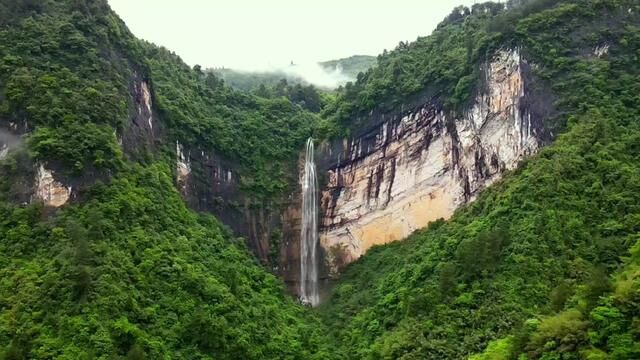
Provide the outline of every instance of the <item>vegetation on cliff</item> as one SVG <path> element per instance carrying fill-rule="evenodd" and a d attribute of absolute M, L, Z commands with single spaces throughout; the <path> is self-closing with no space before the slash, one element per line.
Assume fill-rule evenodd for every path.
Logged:
<path fill-rule="evenodd" d="M 166 136 L 167 152 L 171 151 L 171 145 L 178 138 L 185 146 L 212 149 L 239 164 L 245 191 L 260 198 L 273 198 L 281 194 L 289 184 L 284 165 L 293 158 L 320 121 L 318 117 L 281 97 L 267 99 L 233 91 L 213 75 L 190 69 L 178 57 L 167 50 L 135 39 L 103 0 L 94 3 L 69 1 L 49 2 L 17 1 L 2 6 L 0 22 L 5 26 L 0 34 L 0 74 L 3 98 L 0 114 L 6 123 L 27 124 L 25 130 L 34 131 L 29 140 L 34 159 L 62 163 L 65 169 L 77 175 L 88 169 L 104 169 L 115 172 L 122 163 L 123 155 L 117 142 L 117 135 L 122 135 L 129 121 L 127 111 L 132 102 L 129 86 L 135 74 L 150 83 L 155 109 L 160 111 Z M 145 156 L 157 158 L 157 153 Z"/>
<path fill-rule="evenodd" d="M 211 73 L 205 74 L 191 69 L 177 56 L 164 49 L 147 44 L 143 46 L 146 62 L 153 85 L 156 104 L 160 110 L 163 122 L 168 128 L 169 138 L 179 140 L 183 145 L 196 149 L 211 149 L 238 164 L 241 177 L 242 191 L 260 200 L 273 200 L 284 194 L 296 176 L 289 171 L 289 166 L 308 137 L 318 128 L 321 121 L 318 116 L 302 108 L 283 97 L 276 97 L 269 99 L 235 91 L 223 84 Z"/>
<path fill-rule="evenodd" d="M 285 293 L 281 282 L 258 264 L 242 242 L 210 216 L 197 215 L 186 208 L 174 185 L 176 137 L 186 145 L 209 147 L 241 163 L 244 190 L 257 196 L 272 197 L 286 186 L 283 162 L 293 157 L 317 122 L 317 117 L 284 99 L 267 100 L 233 92 L 209 77 L 185 66 L 176 55 L 135 39 L 104 1 L 0 1 L 0 132 L 25 133 L 25 142 L 18 146 L 0 163 L 0 359 L 142 359 L 179 358 L 202 359 L 294 359 L 325 358 L 328 342 L 317 319 Z M 138 143 L 140 153 L 126 155 L 118 141 L 129 129 L 131 120 L 140 110 L 136 108 L 135 81 L 147 81 L 152 90 L 153 110 L 159 113 L 162 140 L 156 153 Z M 56 168 L 56 176 L 74 184 L 74 202 L 58 210 L 16 201 L 31 191 L 37 162 Z"/>
<path fill-rule="evenodd" d="M 457 51 L 463 54 L 468 34 L 474 34 L 471 60 L 479 50 L 516 45 L 536 70 L 538 78 L 551 84 L 562 116 L 547 123 L 566 130 L 554 142 L 446 222 L 438 221 L 405 241 L 375 248 L 345 271 L 322 312 L 341 344 L 357 358 L 422 359 L 463 359 L 477 352 L 473 359 L 634 359 L 640 357 L 640 341 L 637 324 L 640 307 L 640 279 L 637 271 L 640 222 L 640 70 L 637 65 L 640 55 L 640 9 L 635 1 L 530 1 L 524 7 L 494 14 L 459 9 L 430 37 L 400 48 L 378 61 L 381 65 L 339 97 L 337 114 L 355 114 L 375 104 L 393 104 L 393 97 L 425 86 L 410 80 L 426 61 L 424 79 L 437 79 L 435 88 L 457 103 L 474 92 L 457 90 L 466 75 L 469 57 L 447 57 Z M 392 102 L 379 102 L 377 95 Z M 394 65 L 399 69 L 394 80 Z"/>
<path fill-rule="evenodd" d="M 322 358 L 328 343 L 316 318 L 286 295 L 279 279 L 265 271 L 245 248 L 242 239 L 234 239 L 225 228 L 210 216 L 199 216 L 187 209 L 175 188 L 171 172 L 165 165 L 154 164 L 149 166 L 130 165 L 108 184 L 96 184 L 85 196 L 83 203 L 66 207 L 53 216 L 39 204 L 22 207 L 0 202 L 0 295 L 0 357 L 6 359 L 85 359 L 104 358 L 151 359 L 172 358 L 195 359 L 299 359 Z"/>
<path fill-rule="evenodd" d="M 640 358 L 640 271 L 640 8 L 634 0 L 509 0 L 509 11 L 494 2 L 458 8 L 432 34 L 379 56 L 375 66 L 337 92 L 335 100 L 287 83 L 257 95 L 232 91 L 216 75 L 187 67 L 173 52 L 136 40 L 103 0 L 0 1 L 0 129 L 26 133 L 25 142 L 0 163 L 0 359 L 178 358 L 199 359 L 326 359 L 330 358 L 385 359 L 629 359 Z M 287 170 L 310 133 L 320 137 L 359 127 L 366 113 L 399 111 L 419 96 L 439 98 L 446 111 L 463 111 L 481 82 L 478 65 L 497 49 L 518 47 L 539 80 L 551 84 L 560 116 L 546 123 L 561 134 L 557 140 L 447 221 L 438 221 L 401 242 L 375 248 L 346 270 L 318 315 L 287 297 L 279 280 L 266 272 L 231 233 L 214 218 L 187 210 L 175 187 L 175 141 L 195 149 L 210 149 L 239 164 L 242 190 L 258 200 L 271 201 L 283 195 L 295 176 Z M 127 153 L 117 141 L 127 132 L 135 109 L 134 81 L 148 82 L 159 123 L 157 148 L 139 147 L 139 152 Z M 47 163 L 76 186 L 73 202 L 58 210 L 16 201 L 29 192 L 36 163 Z M 322 116 L 307 111 L 322 108 Z"/>

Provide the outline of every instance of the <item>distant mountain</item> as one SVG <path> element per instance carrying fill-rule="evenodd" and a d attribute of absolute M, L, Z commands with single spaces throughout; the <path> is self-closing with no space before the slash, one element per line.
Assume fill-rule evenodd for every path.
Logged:
<path fill-rule="evenodd" d="M 210 70 L 223 80 L 228 85 L 237 90 L 246 91 L 255 91 L 262 85 L 268 88 L 273 88 L 284 78 L 289 85 L 311 85 L 327 90 L 332 90 L 351 81 L 355 81 L 358 73 L 364 72 L 376 63 L 376 57 L 365 55 L 355 55 L 350 57 L 322 62 L 308 66 L 294 64 L 284 67 L 266 71 L 245 71 L 227 68 Z"/>
<path fill-rule="evenodd" d="M 220 77 L 228 85 L 237 90 L 246 91 L 253 91 L 258 89 L 262 84 L 266 87 L 274 87 L 283 79 L 292 84 L 306 84 L 307 82 L 300 76 L 288 73 L 283 70 L 277 69 L 279 70 L 255 72 L 238 70 L 224 68 L 222 69 L 212 69 L 213 73 Z"/>
<path fill-rule="evenodd" d="M 334 71 L 341 69 L 342 73 L 343 73 L 351 78 L 355 79 L 360 72 L 365 72 L 376 64 L 377 59 L 375 56 L 363 55 L 356 55 L 340 59 L 327 61 L 319 63 L 321 67 L 329 71 Z"/>

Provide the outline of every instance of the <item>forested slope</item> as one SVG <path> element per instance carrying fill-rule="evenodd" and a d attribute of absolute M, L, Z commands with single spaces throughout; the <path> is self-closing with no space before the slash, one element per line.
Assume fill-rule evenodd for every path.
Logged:
<path fill-rule="evenodd" d="M 581 359 L 640 359 L 638 317 L 640 310 L 640 8 L 635 0 L 550 0 L 510 1 L 508 10 L 496 2 L 456 9 L 432 35 L 380 55 L 376 65 L 324 103 L 321 117 L 280 96 L 259 97 L 230 90 L 215 76 L 187 66 L 174 53 L 136 39 L 103 0 L 20 1 L 0 0 L 0 140 L 11 144 L 0 161 L 0 359 L 178 358 L 197 359 L 398 359 Z M 530 64 L 539 80 L 551 87 L 558 116 L 545 122 L 557 139 L 447 221 L 438 221 L 402 242 L 375 248 L 346 269 L 318 314 L 295 303 L 277 279 L 266 271 L 231 232 L 212 217 L 188 211 L 176 187 L 176 142 L 197 149 L 207 148 L 238 164 L 241 190 L 260 203 L 283 197 L 298 175 L 289 171 L 308 135 L 321 138 L 358 129 L 365 114 L 403 109 L 417 96 L 438 97 L 447 112 L 463 112 L 482 82 L 479 65 L 501 49 L 517 49 Z M 68 203 L 60 208 L 47 207 L 32 197 L 33 181 L 44 164 L 73 189 Z"/>
<path fill-rule="evenodd" d="M 12 1 L 0 1 L 0 133 L 11 140 L 8 154 L 3 150 L 0 170 L 0 359 L 186 358 L 193 359 L 323 358 L 328 342 L 313 315 L 286 295 L 279 279 L 268 273 L 230 232 L 211 216 L 198 215 L 187 209 L 175 186 L 175 140 L 204 144 L 240 162 L 247 191 L 267 198 L 286 187 L 281 162 L 295 154 L 317 119 L 284 99 L 266 100 L 236 93 L 183 64 L 176 55 L 135 39 L 104 1 Z M 31 191 L 39 165 L 55 170 L 56 179 L 74 187 L 68 204 L 56 210 L 32 198 Z"/>
<path fill-rule="evenodd" d="M 400 106 L 405 97 L 425 89 L 447 96 L 449 111 L 464 111 L 465 100 L 473 95 L 477 76 L 473 64 L 495 48 L 516 47 L 532 65 L 538 77 L 552 86 L 560 116 L 547 121 L 558 135 L 556 141 L 480 196 L 474 203 L 458 211 L 450 221 L 439 221 L 402 242 L 374 248 L 343 274 L 322 311 L 325 320 L 351 358 L 427 359 L 462 359 L 479 352 L 475 359 L 634 359 L 640 357 L 638 318 L 640 311 L 640 279 L 637 272 L 640 223 L 640 72 L 640 9 L 635 1 L 577 1 L 532 1 L 508 11 L 492 10 L 498 4 L 479 5 L 472 10 L 458 9 L 431 36 L 402 46 L 378 60 L 380 64 L 339 96 L 333 118 L 346 123 L 372 108 Z"/>

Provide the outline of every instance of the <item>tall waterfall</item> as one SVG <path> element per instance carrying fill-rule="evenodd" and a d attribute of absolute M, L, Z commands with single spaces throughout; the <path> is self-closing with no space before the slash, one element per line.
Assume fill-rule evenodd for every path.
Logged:
<path fill-rule="evenodd" d="M 301 267 L 299 295 L 302 302 L 315 307 L 319 302 L 318 285 L 318 256 L 317 252 L 318 246 L 318 213 L 317 184 L 316 169 L 314 159 L 314 148 L 313 139 L 309 138 L 306 145 L 306 151 L 303 180 L 302 181 L 302 216 L 300 258 Z"/>

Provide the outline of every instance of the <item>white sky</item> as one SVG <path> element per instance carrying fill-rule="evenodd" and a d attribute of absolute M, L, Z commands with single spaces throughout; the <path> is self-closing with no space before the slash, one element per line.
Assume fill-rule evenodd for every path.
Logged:
<path fill-rule="evenodd" d="M 393 49 L 399 41 L 414 41 L 417 37 L 430 34 L 437 24 L 459 4 L 471 5 L 475 0 L 225 0 L 108 0 L 111 6 L 127 24 L 135 35 L 176 52 L 190 65 L 200 64 L 204 67 L 222 67 L 251 70 L 284 66 L 293 61 L 297 64 L 307 64 L 359 54 L 376 55 L 387 49 Z"/>

